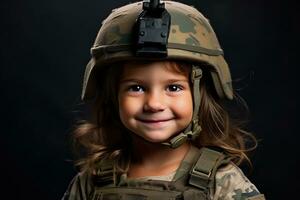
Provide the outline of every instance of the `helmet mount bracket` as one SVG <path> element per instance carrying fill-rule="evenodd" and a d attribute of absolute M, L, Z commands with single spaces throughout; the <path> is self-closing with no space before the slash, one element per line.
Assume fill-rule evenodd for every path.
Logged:
<path fill-rule="evenodd" d="M 138 17 L 135 26 L 135 40 L 136 50 L 135 52 L 137 57 L 163 57 L 161 58 L 167 57 L 167 48 L 170 26 L 171 20 L 171 16 L 165 8 L 165 3 L 162 3 L 158 0 L 151 0 L 149 1 L 143 1 L 143 10 Z"/>

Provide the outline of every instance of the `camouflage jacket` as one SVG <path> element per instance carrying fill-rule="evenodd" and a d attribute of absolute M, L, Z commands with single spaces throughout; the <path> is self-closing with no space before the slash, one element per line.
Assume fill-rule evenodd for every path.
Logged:
<path fill-rule="evenodd" d="M 223 166 L 217 169 L 214 178 L 214 186 L 209 189 L 208 195 L 206 199 L 217 200 L 263 200 L 265 199 L 263 194 L 260 194 L 256 187 L 249 180 L 237 166 L 230 161 L 226 166 Z M 81 172 L 74 177 L 62 199 L 63 200 L 80 200 L 99 199 L 103 198 L 95 198 L 95 196 L 92 198 L 95 188 L 93 182 L 93 176 L 85 172 Z M 121 175 L 119 183 L 122 185 L 130 180 L 134 182 L 139 181 L 145 182 L 154 180 L 155 181 L 161 181 L 174 182 L 178 177 L 178 171 L 182 170 L 182 164 L 177 171 L 168 175 L 164 176 L 157 176 L 145 177 L 137 179 L 127 179 L 126 174 Z M 193 147 L 188 154 L 189 158 L 193 151 L 194 153 L 196 148 Z M 181 163 L 186 163 L 187 157 Z"/>
<path fill-rule="evenodd" d="M 254 200 L 263 200 L 265 199 L 263 194 L 260 194 L 258 190 L 255 185 L 250 182 L 249 180 L 243 173 L 239 167 L 232 163 L 231 163 L 226 166 L 219 169 L 216 174 L 215 179 L 215 189 L 211 194 L 211 199 L 214 200 L 247 200 L 245 199 Z"/>

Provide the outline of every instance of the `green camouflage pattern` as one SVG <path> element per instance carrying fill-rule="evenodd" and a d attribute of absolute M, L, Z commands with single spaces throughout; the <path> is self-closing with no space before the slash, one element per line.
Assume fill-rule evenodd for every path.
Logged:
<path fill-rule="evenodd" d="M 100 199 L 97 195 L 102 193 L 102 192 L 118 194 L 122 193 L 127 194 L 131 193 L 139 196 L 159 194 L 160 198 L 146 198 L 149 199 L 169 199 L 167 195 L 173 195 L 178 196 L 177 191 L 183 191 L 183 197 L 178 199 L 199 200 L 265 200 L 264 195 L 259 193 L 257 189 L 236 165 L 229 161 L 219 167 L 218 163 L 214 167 L 217 173 L 213 173 L 211 181 L 201 183 L 202 186 L 206 185 L 205 190 L 189 185 L 185 178 L 191 171 L 192 166 L 196 163 L 199 156 L 200 150 L 197 148 L 192 146 L 176 171 L 162 176 L 147 176 L 134 179 L 128 178 L 126 173 L 121 174 L 119 178 L 115 179 L 115 175 L 106 176 L 107 172 L 113 168 L 113 162 L 109 161 L 108 164 L 103 161 L 99 168 L 103 175 L 98 177 L 87 172 L 78 173 L 73 179 L 63 197 L 62 200 L 79 200 Z M 99 185 L 99 180 L 104 181 L 103 186 L 95 185 L 95 180 Z M 122 198 L 119 196 L 115 197 L 110 199 L 133 199 L 131 198 Z M 207 156 L 203 161 L 210 160 Z M 202 161 L 200 165 L 206 165 Z M 133 198 L 136 199 L 145 199 L 143 198 Z M 145 189 L 147 190 L 147 194 L 145 194 Z M 116 183 L 112 182 L 116 179 Z M 99 175 L 99 172 L 95 173 Z M 159 190 L 157 194 L 157 189 Z M 194 194 L 190 196 L 189 194 Z"/>
<path fill-rule="evenodd" d="M 261 194 L 255 186 L 249 180 L 237 166 L 232 163 L 224 167 L 219 169 L 216 174 L 215 181 L 216 179 L 216 185 L 215 190 L 216 191 L 212 192 L 211 199 L 216 200 L 220 199 L 225 200 L 265 200 L 265 198 L 263 194 Z"/>
<path fill-rule="evenodd" d="M 215 34 L 209 22 L 199 11 L 192 7 L 184 4 L 172 1 L 165 1 L 166 10 L 171 14 L 171 23 L 167 49 L 168 53 L 167 59 L 173 59 L 205 64 L 200 66 L 205 67 L 211 71 L 213 81 L 218 95 L 222 98 L 233 99 L 233 93 L 229 68 L 223 56 L 223 52 Z M 138 16 L 142 11 L 142 2 L 136 2 L 113 10 L 109 16 L 103 21 L 91 51 L 92 57 L 86 68 L 83 86 L 82 99 L 88 99 L 94 96 L 95 92 L 95 82 L 93 74 L 95 68 L 101 68 L 106 67 L 116 61 L 146 59 L 139 57 L 135 57 L 132 50 L 133 44 L 133 34 L 132 30 Z"/>

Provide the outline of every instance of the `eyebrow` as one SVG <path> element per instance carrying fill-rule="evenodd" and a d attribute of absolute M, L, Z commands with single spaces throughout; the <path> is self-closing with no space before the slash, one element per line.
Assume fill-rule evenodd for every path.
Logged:
<path fill-rule="evenodd" d="M 133 79 L 128 78 L 130 79 L 122 79 L 121 78 L 120 83 L 129 82 L 136 82 L 140 83 L 140 82 L 144 83 L 145 81 L 141 79 L 137 79 L 131 78 Z M 168 79 L 163 82 L 168 82 L 166 83 L 171 82 L 189 82 L 189 80 L 187 79 Z"/>

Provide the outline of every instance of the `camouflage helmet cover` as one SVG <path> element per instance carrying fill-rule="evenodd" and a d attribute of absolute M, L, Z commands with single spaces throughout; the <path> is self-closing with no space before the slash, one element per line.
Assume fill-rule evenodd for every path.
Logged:
<path fill-rule="evenodd" d="M 233 95 L 230 72 L 227 64 L 223 56 L 223 52 L 220 46 L 216 36 L 209 22 L 199 11 L 192 7 L 178 2 L 170 1 L 165 1 L 165 6 L 171 17 L 171 22 L 167 48 L 167 55 L 166 59 L 181 60 L 191 62 L 207 68 L 210 71 L 217 94 L 222 98 L 232 99 Z M 92 57 L 86 67 L 82 93 L 82 99 L 89 99 L 95 95 L 96 91 L 95 69 L 103 68 L 115 62 L 120 61 L 146 59 L 144 58 L 135 56 L 133 40 L 133 28 L 139 15 L 143 11 L 143 2 L 136 2 L 113 10 L 111 14 L 104 20 L 91 50 Z"/>

